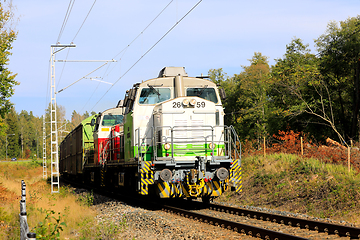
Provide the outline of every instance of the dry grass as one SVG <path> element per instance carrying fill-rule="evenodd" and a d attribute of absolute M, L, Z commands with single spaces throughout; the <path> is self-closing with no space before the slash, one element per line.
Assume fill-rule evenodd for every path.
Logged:
<path fill-rule="evenodd" d="M 21 198 L 21 180 L 25 180 L 26 186 L 26 202 L 28 221 L 30 230 L 39 225 L 39 222 L 43 222 L 46 215 L 45 210 L 51 210 L 55 212 L 54 217 L 61 219 L 61 222 L 65 222 L 66 226 L 61 234 L 61 239 L 86 239 L 90 236 L 84 236 L 83 232 L 93 234 L 97 233 L 91 232 L 91 228 L 98 224 L 94 219 L 96 212 L 90 207 L 85 205 L 80 201 L 78 201 L 77 196 L 71 193 L 70 189 L 61 186 L 60 193 L 51 195 L 50 186 L 46 181 L 42 179 L 42 168 L 37 162 L 30 162 L 24 163 L 18 162 L 0 163 L 0 239 L 18 239 L 20 234 L 18 218 L 19 212 L 19 202 Z"/>
<path fill-rule="evenodd" d="M 265 157 L 259 155 L 251 156 L 242 159 L 243 179 L 243 192 L 240 196 L 228 193 L 220 197 L 220 201 L 232 201 L 237 204 L 244 205 L 250 205 L 305 214 L 316 217 L 327 218 L 331 218 L 337 220 L 345 220 L 360 226 L 360 175 L 356 170 L 349 173 L 347 167 L 340 165 L 328 163 L 313 159 L 304 158 L 291 154 L 270 154 Z"/>

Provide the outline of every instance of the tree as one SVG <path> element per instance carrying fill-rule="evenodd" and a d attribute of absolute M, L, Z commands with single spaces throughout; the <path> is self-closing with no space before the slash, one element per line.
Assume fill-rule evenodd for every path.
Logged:
<path fill-rule="evenodd" d="M 220 69 L 210 69 L 208 72 L 208 73 L 210 80 L 219 85 L 220 85 L 228 78 L 226 74 L 227 73 L 224 73 L 222 68 L 218 68 Z"/>
<path fill-rule="evenodd" d="M 69 121 L 65 119 L 66 111 L 65 107 L 64 107 L 60 105 L 56 105 L 56 118 L 58 133 L 58 144 L 60 144 L 67 134 L 69 132 L 73 129 Z M 51 156 L 51 136 L 47 135 L 51 133 L 51 124 L 46 124 L 46 135 L 47 133 L 46 142 L 46 147 L 47 153 L 46 151 L 46 156 Z M 50 116 L 51 110 L 51 103 L 49 103 L 48 107 L 45 111 L 45 122 L 49 123 L 51 119 L 51 114 Z"/>
<path fill-rule="evenodd" d="M 269 128 L 268 123 L 273 111 L 271 104 L 269 100 L 268 92 L 271 87 L 269 79 L 270 68 L 266 56 L 264 56 L 260 53 L 255 52 L 250 62 L 250 66 L 242 66 L 243 70 L 240 74 L 236 74 L 232 77 L 228 78 L 221 68 L 219 69 L 211 69 L 209 72 L 210 79 L 219 84 L 219 82 L 226 92 L 227 98 L 224 104 L 226 116 L 225 117 L 225 121 L 226 125 L 234 125 L 241 139 L 255 139 L 259 140 L 269 133 Z"/>
<path fill-rule="evenodd" d="M 347 139 L 354 139 L 358 134 L 358 122 L 360 106 L 360 14 L 359 16 L 347 19 L 346 21 L 340 21 L 339 24 L 335 22 L 329 22 L 326 33 L 322 35 L 315 41 L 318 49 L 321 61 L 320 66 L 321 73 L 324 75 L 324 79 L 328 86 L 330 91 L 335 93 L 333 97 L 336 115 L 339 116 L 339 122 L 343 132 Z"/>
<path fill-rule="evenodd" d="M 6 134 L 7 136 L 7 148 L 8 156 L 12 158 L 13 157 L 19 157 L 20 153 L 19 142 L 20 142 L 18 121 L 17 116 L 15 109 L 12 108 L 9 114 L 7 115 L 6 120 L 8 127 Z"/>
<path fill-rule="evenodd" d="M 337 124 L 337 119 L 334 113 L 333 93 L 330 90 L 328 85 L 324 80 L 323 76 L 320 72 L 319 67 L 320 60 L 315 55 L 310 53 L 308 46 L 302 43 L 301 39 L 296 38 L 287 46 L 287 50 L 283 59 L 277 59 L 275 65 L 272 69 L 272 78 L 276 86 L 273 90 L 273 99 L 277 105 L 284 109 L 285 116 L 289 119 L 288 123 L 291 128 L 298 131 L 312 132 L 318 138 L 322 136 L 331 136 L 334 132 L 342 143 L 344 138 L 339 129 Z"/>
<path fill-rule="evenodd" d="M 12 104 L 9 99 L 14 93 L 13 87 L 19 83 L 15 79 L 16 74 L 13 74 L 7 67 L 9 61 L 9 57 L 11 54 L 12 44 L 16 37 L 17 33 L 11 28 L 11 24 L 13 20 L 13 14 L 11 10 L 11 2 L 6 6 L 0 2 L 0 115 L 3 119 L 6 113 L 10 111 Z"/>
<path fill-rule="evenodd" d="M 72 124 L 74 129 L 77 125 L 79 125 L 82 120 L 84 120 L 84 117 L 78 113 L 75 110 L 72 112 L 71 121 Z"/>
<path fill-rule="evenodd" d="M 262 138 L 267 135 L 267 125 L 268 101 L 267 94 L 269 86 L 269 76 L 270 68 L 267 59 L 267 57 L 262 55 L 261 53 L 255 52 L 253 57 L 249 60 L 250 62 L 250 66 L 242 66 L 244 71 L 238 75 L 241 93 L 242 97 L 238 97 L 241 99 L 243 107 L 242 110 L 242 114 L 239 115 L 240 124 L 246 123 L 253 125 L 252 130 L 253 137 L 258 138 L 258 142 Z"/>

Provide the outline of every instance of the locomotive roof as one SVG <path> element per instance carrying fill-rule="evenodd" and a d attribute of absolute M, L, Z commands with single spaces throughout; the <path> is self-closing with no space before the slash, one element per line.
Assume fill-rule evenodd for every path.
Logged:
<path fill-rule="evenodd" d="M 174 77 L 163 77 L 159 78 L 156 78 L 147 80 L 141 83 L 140 83 L 139 87 L 146 87 L 150 85 L 154 87 L 173 87 L 174 85 Z M 184 87 L 203 87 L 206 85 L 209 87 L 216 87 L 215 83 L 207 79 L 198 78 L 194 77 L 183 77 L 184 85 Z"/>

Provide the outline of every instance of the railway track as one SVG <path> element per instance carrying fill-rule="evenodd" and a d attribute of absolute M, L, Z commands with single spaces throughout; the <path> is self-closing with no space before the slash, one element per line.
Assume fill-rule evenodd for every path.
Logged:
<path fill-rule="evenodd" d="M 352 239 L 360 239 L 360 228 L 358 228 L 341 225 L 329 223 L 304 219 L 287 216 L 280 215 L 267 213 L 245 209 L 239 208 L 230 207 L 216 204 L 210 204 L 209 208 L 213 210 L 234 214 L 235 215 L 244 216 L 258 220 L 269 221 L 276 223 L 283 224 L 300 228 L 305 229 L 337 235 L 341 237 L 349 237 Z"/>
<path fill-rule="evenodd" d="M 360 239 L 360 228 L 352 227 L 329 223 L 298 218 L 250 210 L 241 208 L 237 208 L 215 204 L 208 204 L 205 208 L 203 203 L 194 202 L 192 206 L 186 206 L 186 204 L 180 204 L 181 208 L 170 206 L 163 206 L 163 210 L 173 213 L 196 220 L 229 229 L 252 236 L 263 239 L 340 239 Z"/>
<path fill-rule="evenodd" d="M 301 240 L 308 239 L 292 235 L 283 233 L 245 224 L 233 221 L 226 220 L 221 218 L 213 217 L 208 215 L 200 214 L 195 212 L 169 206 L 164 205 L 162 209 L 163 210 L 171 213 L 175 213 L 182 216 L 202 222 L 217 226 L 255 237 L 263 239 L 276 239 L 280 240 L 284 239 L 291 240 Z"/>
<path fill-rule="evenodd" d="M 360 229 L 358 228 L 298 218 L 261 212 L 242 208 L 237 208 L 215 204 L 203 204 L 202 202 L 182 200 L 175 200 L 173 199 L 161 201 L 155 201 L 151 198 L 138 196 L 136 197 L 127 195 L 125 196 L 105 191 L 95 191 L 102 195 L 126 202 L 126 203 L 155 211 L 160 210 L 212 225 L 217 226 L 243 234 L 262 239 L 340 239 L 360 239 Z M 74 184 L 79 187 L 86 188 L 84 185 Z"/>

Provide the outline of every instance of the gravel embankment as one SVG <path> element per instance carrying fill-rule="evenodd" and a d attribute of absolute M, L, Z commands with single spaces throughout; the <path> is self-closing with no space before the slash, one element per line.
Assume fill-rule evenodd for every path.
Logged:
<path fill-rule="evenodd" d="M 153 211 L 131 206 L 123 202 L 94 193 L 94 204 L 92 207 L 96 210 L 98 214 L 96 218 L 100 224 L 104 224 L 111 222 L 120 226 L 124 226 L 124 219 L 126 219 L 126 226 L 119 235 L 119 239 L 183 239 L 245 239 L 257 239 L 236 232 L 196 221 L 161 211 Z M 316 219 L 306 215 L 287 212 L 283 212 L 269 209 L 242 206 L 253 210 L 264 211 L 278 214 L 315 220 L 319 220 L 351 226 L 355 225 L 343 222 L 336 222 L 329 219 Z M 337 235 L 328 235 L 324 233 L 320 234 L 313 231 L 308 231 L 303 237 L 314 239 L 338 239 Z M 274 227 L 272 222 L 262 222 L 258 227 L 266 228 L 283 232 L 288 232 L 284 228 L 290 228 L 276 224 Z M 241 221 L 245 224 L 254 225 L 258 225 L 253 220 L 248 218 Z M 290 230 L 289 234 L 304 230 L 295 228 Z M 232 204 L 219 203 L 217 204 L 230 205 Z M 343 239 L 350 239 L 348 238 L 340 238 Z"/>
<path fill-rule="evenodd" d="M 98 213 L 97 217 L 98 221 L 110 220 L 120 224 L 125 216 L 127 227 L 120 235 L 120 239 L 200 239 L 226 239 L 230 240 L 235 239 L 255 239 L 229 230 L 223 229 L 220 227 L 211 226 L 207 224 L 177 216 L 172 214 L 161 211 L 151 211 L 144 209 L 131 206 L 119 201 L 94 194 L 94 207 Z"/>

